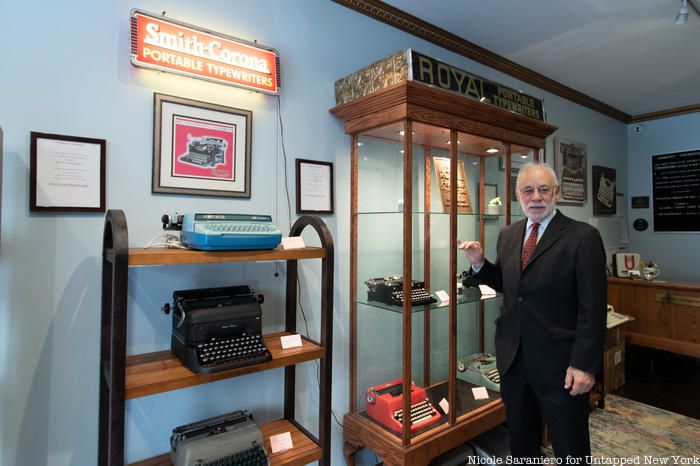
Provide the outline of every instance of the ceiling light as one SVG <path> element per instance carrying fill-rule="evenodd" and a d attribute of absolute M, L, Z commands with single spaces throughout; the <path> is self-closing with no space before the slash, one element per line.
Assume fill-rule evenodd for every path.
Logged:
<path fill-rule="evenodd" d="M 527 159 L 528 157 L 528 155 L 521 155 L 520 157 L 523 159 Z"/>
<path fill-rule="evenodd" d="M 675 24 L 678 25 L 683 25 L 687 23 L 688 19 L 688 7 L 687 0 L 681 0 L 682 5 L 678 13 L 675 18 Z"/>
<path fill-rule="evenodd" d="M 487 154 L 488 153 L 491 154 L 499 152 L 499 149 L 494 147 L 486 149 Z"/>

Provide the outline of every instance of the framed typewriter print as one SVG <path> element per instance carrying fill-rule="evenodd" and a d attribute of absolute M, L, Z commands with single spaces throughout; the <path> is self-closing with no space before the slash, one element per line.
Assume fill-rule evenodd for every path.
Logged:
<path fill-rule="evenodd" d="M 245 110 L 155 93 L 154 98 L 154 136 L 152 192 L 250 198 L 250 180 L 252 125 L 252 111 Z"/>
<path fill-rule="evenodd" d="M 36 132 L 30 132 L 30 211 L 105 212 L 105 186 L 106 140 Z"/>
<path fill-rule="evenodd" d="M 333 164 L 329 162 L 317 161 L 301 159 L 296 159 L 296 213 L 332 214 L 334 212 L 333 189 Z"/>

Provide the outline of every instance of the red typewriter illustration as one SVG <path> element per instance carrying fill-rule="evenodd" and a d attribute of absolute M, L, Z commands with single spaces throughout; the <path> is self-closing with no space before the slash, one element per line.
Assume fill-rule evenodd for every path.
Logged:
<path fill-rule="evenodd" d="M 369 416 L 383 425 L 397 433 L 402 433 L 403 406 L 402 378 L 387 383 L 368 388 L 366 392 L 366 411 Z M 425 428 L 439 422 L 441 418 L 440 414 L 428 399 L 425 389 L 411 382 L 411 408 L 410 419 L 412 432 Z"/>

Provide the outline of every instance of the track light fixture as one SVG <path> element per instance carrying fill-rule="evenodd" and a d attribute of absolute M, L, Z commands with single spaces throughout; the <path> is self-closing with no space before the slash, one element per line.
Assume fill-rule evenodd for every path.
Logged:
<path fill-rule="evenodd" d="M 678 25 L 682 25 L 687 23 L 688 19 L 688 4 L 687 0 L 681 0 L 681 7 L 678 13 L 675 18 L 675 24 Z"/>

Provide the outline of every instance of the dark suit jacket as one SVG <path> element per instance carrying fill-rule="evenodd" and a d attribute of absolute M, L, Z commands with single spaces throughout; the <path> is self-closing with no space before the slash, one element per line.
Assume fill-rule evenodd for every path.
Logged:
<path fill-rule="evenodd" d="M 600 372 L 606 327 L 607 282 L 604 247 L 598 230 L 588 224 L 571 219 L 557 211 L 537 245 L 525 270 L 521 272 L 521 255 L 527 218 L 504 228 L 499 235 L 497 246 L 497 259 L 494 265 L 487 261 L 475 277 L 503 294 L 504 300 L 500 318 L 496 322 L 496 348 L 498 369 L 502 375 L 508 370 L 520 348 L 528 368 L 536 368 L 558 379 L 569 365 L 595 375 Z"/>

